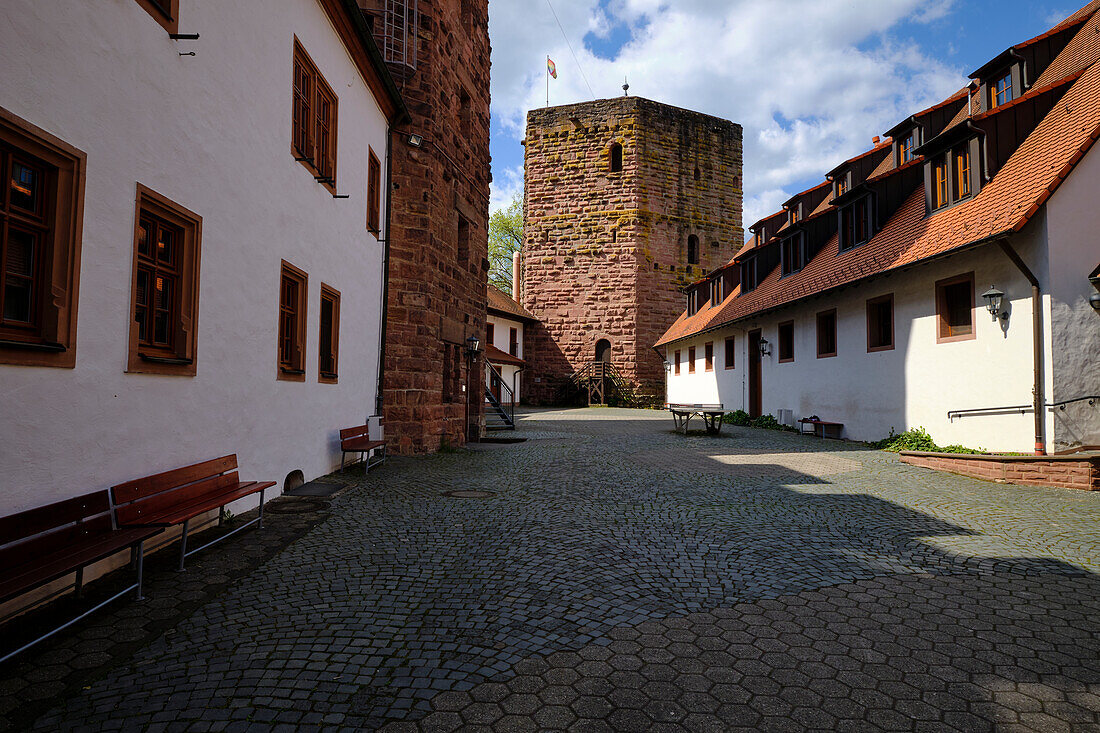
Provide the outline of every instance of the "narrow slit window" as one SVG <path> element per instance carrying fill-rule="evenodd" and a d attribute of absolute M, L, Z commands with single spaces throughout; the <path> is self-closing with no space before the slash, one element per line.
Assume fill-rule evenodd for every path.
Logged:
<path fill-rule="evenodd" d="M 695 373 L 696 369 L 695 367 L 696 357 L 696 347 L 689 347 L 688 352 L 688 374 Z"/>
<path fill-rule="evenodd" d="M 727 370 L 735 368 L 735 337 L 727 337 L 724 342 L 724 366 Z"/>
<path fill-rule="evenodd" d="M 381 209 L 381 167 L 380 162 L 373 150 L 369 148 L 367 197 L 368 213 L 367 229 L 378 237 L 380 233 Z"/>
<path fill-rule="evenodd" d="M 288 263 L 283 262 L 280 281 L 278 344 L 278 379 L 293 381 L 305 381 L 305 327 L 307 286 L 308 280 L 306 274 Z"/>
<path fill-rule="evenodd" d="M 790 321 L 779 324 L 778 329 L 778 360 L 780 363 L 791 362 L 794 360 L 794 325 L 793 321 Z"/>
<path fill-rule="evenodd" d="M 610 161 L 609 166 L 610 172 L 614 173 L 621 172 L 623 168 L 623 149 L 621 144 L 617 143 L 612 143 L 610 147 Z"/>
<path fill-rule="evenodd" d="M 964 146 L 954 151 L 956 180 L 955 185 L 955 200 L 958 201 L 971 195 L 971 162 L 969 146 Z"/>
<path fill-rule="evenodd" d="M 710 372 L 714 371 L 714 346 L 713 342 L 707 342 L 704 346 L 704 355 L 705 371 Z"/>
<path fill-rule="evenodd" d="M 321 284 L 321 293 L 319 341 L 319 359 L 318 363 L 319 379 L 322 383 L 336 383 L 338 379 L 338 365 L 340 316 L 340 293 L 327 285 Z"/>
<path fill-rule="evenodd" d="M 681 350 L 674 350 L 674 374 L 678 376 L 681 374 Z"/>
<path fill-rule="evenodd" d="M 837 352 L 837 314 L 835 309 L 817 314 L 817 358 L 824 358 L 836 356 Z"/>

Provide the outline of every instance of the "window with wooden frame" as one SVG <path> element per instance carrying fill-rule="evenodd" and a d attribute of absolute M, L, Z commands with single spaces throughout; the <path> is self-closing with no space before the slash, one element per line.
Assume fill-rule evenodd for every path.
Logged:
<path fill-rule="evenodd" d="M 689 347 L 688 352 L 688 373 L 690 374 L 695 373 L 696 361 L 696 347 Z"/>
<path fill-rule="evenodd" d="M 724 344 L 724 368 L 728 370 L 735 368 L 735 337 L 726 337 Z"/>
<path fill-rule="evenodd" d="M 710 300 L 711 306 L 716 306 L 720 305 L 723 299 L 723 282 L 721 277 L 716 277 L 709 282 L 710 292 Z"/>
<path fill-rule="evenodd" d="M 871 197 L 867 195 L 841 209 L 840 216 L 839 245 L 842 252 L 856 247 L 869 241 L 872 233 L 871 222 Z"/>
<path fill-rule="evenodd" d="M 132 301 L 127 372 L 195 376 L 196 370 L 197 323 L 201 229 L 201 217 L 163 196 L 138 184 L 132 279 Z"/>
<path fill-rule="evenodd" d="M 137 4 L 142 8 L 169 33 L 177 33 L 179 25 L 178 18 L 179 0 L 136 0 Z"/>
<path fill-rule="evenodd" d="M 990 86 L 991 102 L 990 109 L 994 109 L 1013 100 L 1013 87 L 1011 69 L 1002 76 L 994 81 Z"/>
<path fill-rule="evenodd" d="M 835 308 L 817 314 L 816 320 L 817 328 L 817 358 L 835 357 L 837 353 L 837 312 Z"/>
<path fill-rule="evenodd" d="M 781 272 L 783 276 L 789 275 L 798 272 L 802 270 L 805 264 L 804 257 L 803 236 L 803 232 L 798 232 L 782 241 L 781 254 L 782 265 Z"/>
<path fill-rule="evenodd" d="M 617 143 L 612 143 L 609 150 L 609 168 L 610 172 L 615 173 L 621 172 L 623 168 L 623 149 L 621 144 Z"/>
<path fill-rule="evenodd" d="M 338 380 L 338 363 L 340 320 L 340 292 L 322 283 L 321 286 L 318 369 L 320 383 L 336 384 Z"/>
<path fill-rule="evenodd" d="M 509 353 L 514 356 L 519 356 L 519 349 L 518 328 L 510 328 L 509 337 Z"/>
<path fill-rule="evenodd" d="M 955 180 L 954 195 L 954 200 L 958 201 L 971 196 L 971 161 L 969 145 L 965 144 L 953 151 Z"/>
<path fill-rule="evenodd" d="M 380 233 L 381 211 L 381 167 L 380 162 L 373 150 L 369 149 L 368 181 L 367 190 L 367 206 L 368 210 L 367 229 L 377 237 Z"/>
<path fill-rule="evenodd" d="M 308 278 L 305 272 L 284 261 L 281 268 L 280 285 L 278 337 L 278 365 L 277 378 L 281 380 L 294 381 L 305 381 L 305 354 L 307 295 Z"/>
<path fill-rule="evenodd" d="M 778 360 L 780 363 L 791 362 L 794 360 L 794 321 L 788 321 L 778 324 Z"/>
<path fill-rule="evenodd" d="M 714 346 L 713 342 L 707 342 L 704 346 L 704 365 L 706 373 L 714 371 Z"/>
<path fill-rule="evenodd" d="M 681 374 L 681 350 L 675 350 L 674 355 L 674 372 L 677 376 Z"/>
<path fill-rule="evenodd" d="M 0 311 L 0 364 L 72 368 L 75 364 L 77 296 L 80 255 L 83 197 L 86 154 L 0 108 Z"/>
<path fill-rule="evenodd" d="M 946 156 L 941 156 L 932 163 L 933 184 L 932 193 L 932 205 L 933 209 L 941 209 L 949 203 L 949 172 Z"/>
<path fill-rule="evenodd" d="M 869 353 L 894 349 L 894 309 L 893 294 L 888 294 L 867 301 L 867 340 Z"/>
<path fill-rule="evenodd" d="M 757 263 L 755 257 L 750 257 L 741 263 L 741 278 L 740 276 L 741 296 L 754 290 L 757 286 Z"/>
<path fill-rule="evenodd" d="M 849 173 L 846 173 L 836 178 L 835 183 L 835 196 L 838 197 L 843 196 L 850 189 L 849 177 Z"/>
<path fill-rule="evenodd" d="M 936 282 L 936 296 L 938 329 L 937 342 L 942 343 L 974 339 L 974 272 Z"/>
<path fill-rule="evenodd" d="M 792 225 L 797 224 L 801 219 L 802 205 L 800 201 L 789 209 L 789 223 Z"/>
<path fill-rule="evenodd" d="M 701 306 L 700 303 L 700 296 L 698 288 L 692 288 L 687 294 L 687 315 L 693 315 L 699 311 Z"/>
<path fill-rule="evenodd" d="M 495 328 L 495 324 L 491 323 L 487 323 L 487 336 L 486 341 L 488 345 L 494 345 Z"/>
<path fill-rule="evenodd" d="M 296 37 L 294 43 L 293 67 L 292 154 L 313 174 L 315 179 L 335 194 L 336 188 L 337 124 L 337 97 L 316 67 Z"/>
<path fill-rule="evenodd" d="M 911 132 L 900 140 L 898 150 L 898 166 L 903 165 L 912 160 L 914 156 L 915 140 L 915 132 Z"/>

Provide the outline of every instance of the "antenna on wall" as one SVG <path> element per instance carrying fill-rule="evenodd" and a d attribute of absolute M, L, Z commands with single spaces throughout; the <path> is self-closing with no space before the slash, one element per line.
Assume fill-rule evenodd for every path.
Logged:
<path fill-rule="evenodd" d="M 624 92 L 624 97 L 629 97 L 629 90 L 630 86 L 628 82 L 626 77 L 624 77 L 624 83 L 622 88 Z"/>

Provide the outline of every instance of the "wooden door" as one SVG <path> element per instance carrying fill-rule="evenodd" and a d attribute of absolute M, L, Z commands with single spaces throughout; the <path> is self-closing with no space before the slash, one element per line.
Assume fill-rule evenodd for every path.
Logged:
<path fill-rule="evenodd" d="M 749 367 L 748 371 L 749 411 L 750 416 L 754 418 L 759 417 L 762 411 L 761 396 L 761 355 L 760 351 L 761 331 L 755 330 L 748 333 L 748 357 Z"/>
<path fill-rule="evenodd" d="M 490 391 L 499 403 L 501 400 L 501 380 L 496 371 L 492 370 L 490 378 Z"/>

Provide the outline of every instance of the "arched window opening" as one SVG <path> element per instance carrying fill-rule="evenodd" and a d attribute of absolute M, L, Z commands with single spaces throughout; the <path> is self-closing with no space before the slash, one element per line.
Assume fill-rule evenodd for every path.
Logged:
<path fill-rule="evenodd" d="M 620 143 L 612 143 L 610 150 L 610 172 L 621 172 L 623 167 L 623 149 Z"/>
<path fill-rule="evenodd" d="M 595 354 L 595 360 L 598 362 L 611 363 L 611 345 L 608 339 L 601 339 L 596 343 Z"/>
<path fill-rule="evenodd" d="M 688 239 L 687 258 L 688 264 L 694 265 L 699 263 L 699 241 L 698 237 L 694 235 L 690 235 Z"/>

